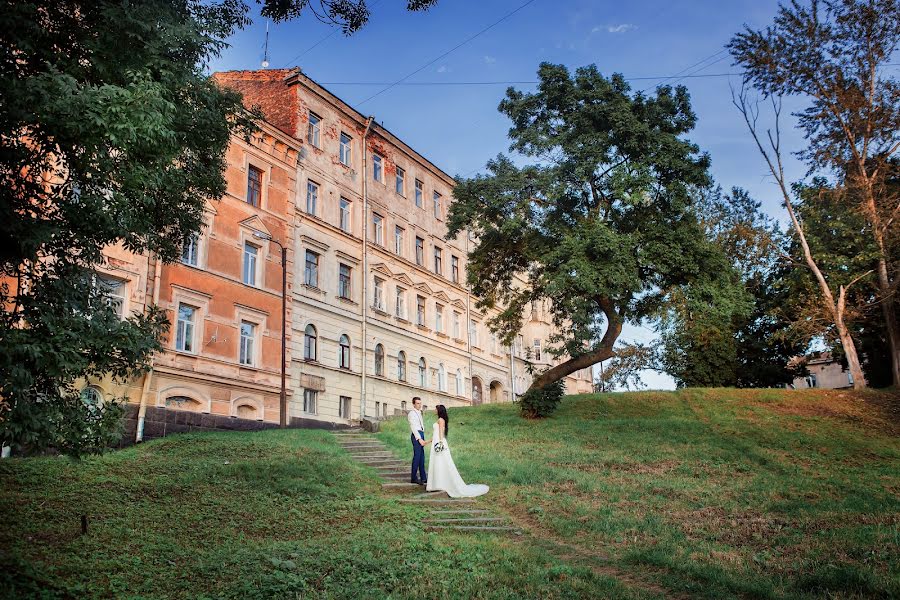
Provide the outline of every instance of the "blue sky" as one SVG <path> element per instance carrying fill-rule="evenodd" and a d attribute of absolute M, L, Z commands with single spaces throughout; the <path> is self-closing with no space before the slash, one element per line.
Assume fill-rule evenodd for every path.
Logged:
<path fill-rule="evenodd" d="M 269 60 L 271 68 L 297 67 L 365 114 L 369 114 L 449 174 L 471 175 L 483 168 L 487 159 L 507 150 L 509 121 L 496 110 L 507 85 L 398 85 L 367 102 L 362 101 L 427 63 L 525 3 L 525 0 L 486 0 L 478 3 L 441 0 L 427 13 L 408 13 L 403 0 L 374 0 L 369 26 L 348 39 L 308 13 L 294 22 L 269 26 Z M 770 23 L 778 7 L 775 0 L 649 0 L 629 2 L 566 0 L 535 0 L 514 15 L 407 80 L 411 83 L 494 81 L 535 81 L 537 65 L 544 60 L 574 68 L 595 62 L 604 74 L 619 72 L 630 78 L 659 77 L 683 73 L 701 75 L 736 73 L 723 45 L 746 24 L 760 28 Z M 731 103 L 729 84 L 740 85 L 740 76 L 689 77 L 676 82 L 688 87 L 699 124 L 688 137 L 711 155 L 713 176 L 725 189 L 736 185 L 748 189 L 775 218 L 784 219 L 777 192 L 738 112 Z M 212 70 L 261 68 L 266 22 L 255 15 L 253 25 L 235 35 L 222 57 L 211 64 Z M 621 339 L 647 341 L 656 336 L 652 330 L 628 326 Z M 652 388 L 673 388 L 670 377 L 648 372 L 644 381 Z M 633 89 L 653 89 L 661 80 L 634 79 Z M 795 133 L 787 132 L 786 149 L 796 149 L 801 138 Z M 789 174 L 800 178 L 803 168 L 789 160 Z M 535 87 L 526 83 L 513 86 L 524 91 Z"/>

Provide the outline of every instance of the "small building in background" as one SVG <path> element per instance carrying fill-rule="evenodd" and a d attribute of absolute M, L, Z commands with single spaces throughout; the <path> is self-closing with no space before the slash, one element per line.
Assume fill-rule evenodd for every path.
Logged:
<path fill-rule="evenodd" d="M 791 389 L 809 389 L 813 388 L 832 389 L 852 388 L 854 383 L 852 375 L 839 359 L 835 358 L 830 352 L 813 353 L 805 357 L 796 357 L 790 362 L 791 366 L 797 366 L 804 361 L 808 374 L 804 376 L 798 376 L 787 387 Z"/>

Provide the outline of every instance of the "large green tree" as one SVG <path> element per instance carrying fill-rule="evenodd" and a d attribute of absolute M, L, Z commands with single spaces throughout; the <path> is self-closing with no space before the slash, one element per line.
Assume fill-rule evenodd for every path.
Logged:
<path fill-rule="evenodd" d="M 654 316 L 675 295 L 691 290 L 698 303 L 715 303 L 711 282 L 729 274 L 730 268 L 723 254 L 705 238 L 693 208 L 691 189 L 708 185 L 708 157 L 683 136 L 693 128 L 696 120 L 685 88 L 659 87 L 653 95 L 632 92 L 622 76 L 603 77 L 595 66 L 582 67 L 572 74 L 563 65 L 540 64 L 538 89 L 530 94 L 510 88 L 498 109 L 512 120 L 511 149 L 531 164 L 520 166 L 503 154 L 487 164 L 488 174 L 457 181 L 449 219 L 449 238 L 468 229 L 475 240 L 469 256 L 468 282 L 482 307 L 499 307 L 499 313 L 488 324 L 510 344 L 522 326 L 523 313 L 530 304 L 549 300 L 556 333 L 550 338 L 550 353 L 566 359 L 536 376 L 530 391 L 545 389 L 569 374 L 611 357 L 623 324 Z"/>
<path fill-rule="evenodd" d="M 744 69 L 744 83 L 772 100 L 779 110 L 781 97 L 796 97 L 807 104 L 794 115 L 807 141 L 797 154 L 807 163 L 810 173 L 831 178 L 832 186 L 849 209 L 859 214 L 878 254 L 874 269 L 879 304 L 890 346 L 890 359 L 894 385 L 900 385 L 900 333 L 895 300 L 898 291 L 900 267 L 894 242 L 900 223 L 900 195 L 887 183 L 898 176 L 897 152 L 900 147 L 900 85 L 889 66 L 900 43 L 900 3 L 895 0 L 813 0 L 801 3 L 795 0 L 780 7 L 772 25 L 762 29 L 747 28 L 732 39 L 728 47 L 737 64 Z M 845 274 L 825 271 L 808 243 L 809 227 L 796 216 L 783 167 L 777 118 L 774 127 L 764 133 L 757 109 L 744 93 L 736 101 L 780 189 L 803 256 L 803 262 L 815 278 L 821 303 L 828 311 L 857 388 L 864 386 L 857 350 L 844 313 L 849 288 L 857 279 L 840 286 L 834 282 Z"/>
<path fill-rule="evenodd" d="M 115 401 L 98 406 L 81 401 L 76 380 L 105 373 L 124 379 L 142 372 L 168 323 L 152 305 L 120 320 L 105 298 L 107 290 L 94 271 L 104 265 L 103 249 L 113 243 L 169 261 L 180 255 L 182 239 L 200 229 L 204 202 L 224 193 L 224 153 L 232 133 L 252 126 L 237 94 L 218 88 L 204 73 L 206 61 L 224 47 L 224 39 L 245 22 L 244 7 L 235 2 L 209 3 L 196 0 L 91 1 L 5 1 L 0 9 L 0 158 L 0 278 L 0 439 L 5 446 L 36 448 L 50 445 L 74 454 L 103 448 L 118 421 Z"/>

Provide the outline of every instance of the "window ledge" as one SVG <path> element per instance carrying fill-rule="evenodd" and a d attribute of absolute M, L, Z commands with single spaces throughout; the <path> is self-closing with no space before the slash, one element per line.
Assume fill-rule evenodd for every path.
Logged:
<path fill-rule="evenodd" d="M 442 332 L 437 332 L 436 334 L 439 338 L 448 339 L 449 339 L 449 336 L 446 334 Z"/>
<path fill-rule="evenodd" d="M 410 321 L 403 317 L 397 316 L 393 317 L 399 322 L 406 324 L 410 324 Z"/>
<path fill-rule="evenodd" d="M 418 324 L 417 327 L 420 330 L 425 332 L 429 332 L 431 331 L 428 327 L 424 325 Z"/>
<path fill-rule="evenodd" d="M 338 300 L 345 303 L 353 305 L 358 305 L 358 303 L 352 299 L 340 296 L 338 296 Z"/>
<path fill-rule="evenodd" d="M 316 286 L 311 285 L 307 284 L 303 283 L 305 284 L 301 284 L 301 287 L 312 292 L 322 295 L 326 295 L 326 292 Z"/>
<path fill-rule="evenodd" d="M 386 316 L 391 316 L 384 309 L 374 305 L 372 307 L 371 305 L 371 310 L 381 315 Z"/>

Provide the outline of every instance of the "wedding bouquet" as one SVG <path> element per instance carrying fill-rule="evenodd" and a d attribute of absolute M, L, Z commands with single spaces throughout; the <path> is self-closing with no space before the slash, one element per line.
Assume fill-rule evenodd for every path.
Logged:
<path fill-rule="evenodd" d="M 438 441 L 433 445 L 434 452 L 438 453 L 443 451 L 447 448 L 446 447 L 445 443 L 442 441 Z"/>

